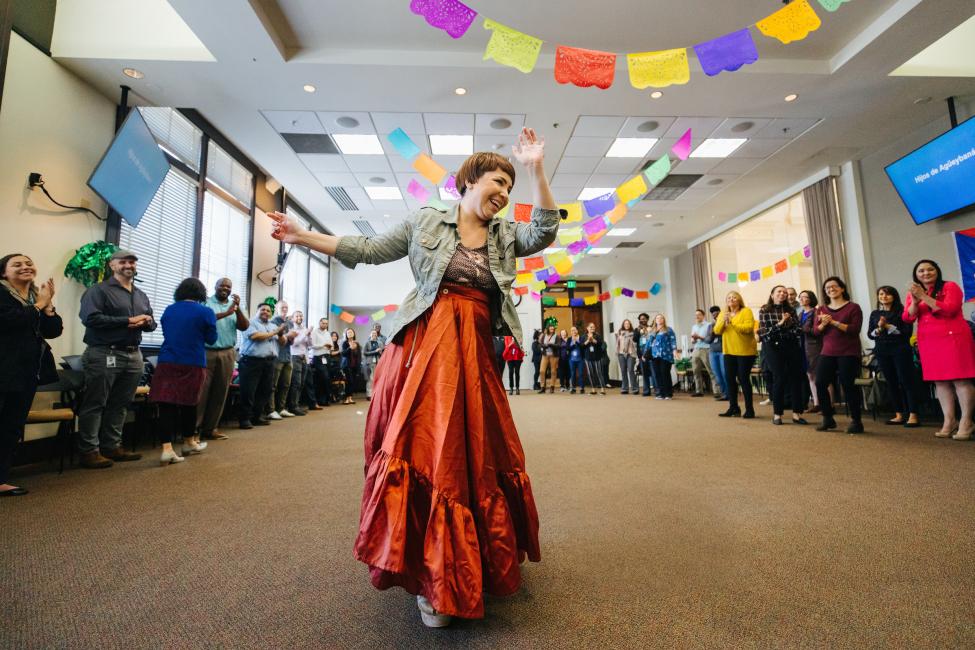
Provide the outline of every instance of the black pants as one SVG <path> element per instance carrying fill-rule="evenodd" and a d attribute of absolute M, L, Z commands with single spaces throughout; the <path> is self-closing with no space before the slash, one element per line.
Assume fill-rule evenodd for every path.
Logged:
<path fill-rule="evenodd" d="M 558 369 L 558 375 L 560 387 L 568 390 L 570 387 L 570 369 L 568 357 L 560 358 Z"/>
<path fill-rule="evenodd" d="M 0 484 L 7 483 L 16 445 L 23 435 L 25 422 L 32 403 L 36 388 L 34 385 L 21 391 L 10 391 L 0 392 Z"/>
<path fill-rule="evenodd" d="M 172 443 L 175 437 L 186 439 L 195 435 L 196 411 L 196 405 L 182 405 L 167 403 L 159 403 L 159 419 L 157 425 L 157 433 L 161 443 Z"/>
<path fill-rule="evenodd" d="M 605 389 L 604 379 L 602 373 L 602 367 L 601 360 L 597 359 L 586 359 L 585 364 L 586 368 L 586 372 L 591 390 L 595 391 L 597 384 L 601 391 Z"/>
<path fill-rule="evenodd" d="M 838 373 L 839 378 L 852 420 L 858 423 L 861 419 L 861 397 L 855 382 L 859 374 L 861 366 L 861 360 L 859 356 L 840 356 L 840 357 L 821 355 L 817 371 L 816 382 L 823 418 L 832 418 L 834 414 L 833 406 L 828 391 L 829 384 L 833 382 Z"/>
<path fill-rule="evenodd" d="M 912 351 L 909 347 L 891 354 L 878 354 L 876 358 L 886 381 L 890 401 L 896 412 L 905 413 L 918 413 L 917 395 L 915 389 L 915 374 Z"/>
<path fill-rule="evenodd" d="M 239 418 L 241 422 L 256 420 L 263 417 L 263 410 L 271 395 L 275 357 L 264 358 L 248 356 L 242 356 L 238 362 L 240 393 L 240 409 Z"/>
<path fill-rule="evenodd" d="M 799 414 L 803 413 L 803 385 L 808 383 L 803 364 L 803 354 L 797 340 L 789 344 L 782 344 L 778 345 L 766 344 L 766 361 L 772 374 L 771 397 L 773 404 L 774 415 L 782 415 L 786 406 L 790 406 L 794 413 Z M 786 399 L 787 390 L 791 397 L 791 401 Z"/>
<path fill-rule="evenodd" d="M 536 390 L 540 388 L 539 378 L 540 372 L 541 357 L 538 354 L 532 361 L 534 368 L 534 372 L 533 389 Z"/>
<path fill-rule="evenodd" d="M 725 371 L 728 387 L 729 409 L 738 410 L 738 393 L 740 387 L 744 402 L 746 412 L 753 412 L 752 388 L 750 378 L 751 369 L 754 364 L 755 357 L 724 354 Z"/>
<path fill-rule="evenodd" d="M 662 358 L 654 357 L 652 361 L 653 367 L 653 372 L 656 382 L 656 396 L 665 398 L 673 396 L 673 384 L 671 374 L 672 362 Z"/>
<path fill-rule="evenodd" d="M 313 399 L 310 404 L 316 404 L 326 406 L 330 403 L 331 383 L 331 379 L 325 355 L 313 356 L 312 370 L 311 368 L 313 388 L 314 387 Z"/>
<path fill-rule="evenodd" d="M 507 362 L 508 372 L 508 377 L 509 389 L 520 389 L 520 371 L 523 361 L 521 360 L 510 360 Z"/>
<path fill-rule="evenodd" d="M 643 380 L 642 396 L 651 396 L 651 387 L 654 382 L 653 377 L 653 372 L 652 361 L 644 358 L 640 363 L 640 370 Z"/>
<path fill-rule="evenodd" d="M 345 392 L 343 397 L 348 398 L 352 397 L 358 386 L 358 380 L 361 375 L 361 367 L 350 367 L 342 369 L 345 382 Z"/>

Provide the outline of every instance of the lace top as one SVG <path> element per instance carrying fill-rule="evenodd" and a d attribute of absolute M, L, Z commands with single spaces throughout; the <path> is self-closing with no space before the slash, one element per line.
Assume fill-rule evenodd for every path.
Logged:
<path fill-rule="evenodd" d="M 465 285 L 488 291 L 498 290 L 498 286 L 490 270 L 487 244 L 475 249 L 468 248 L 459 242 L 455 252 L 448 264 L 443 276 L 442 282 Z"/>

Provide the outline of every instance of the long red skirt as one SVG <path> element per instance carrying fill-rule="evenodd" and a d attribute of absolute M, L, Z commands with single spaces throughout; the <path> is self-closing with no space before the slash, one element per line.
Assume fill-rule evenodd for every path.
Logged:
<path fill-rule="evenodd" d="M 539 562 L 538 517 L 525 467 L 524 455 L 494 359 L 488 297 L 480 290 L 445 284 L 431 308 L 399 334 L 384 352 L 379 362 L 365 432 L 366 477 L 358 535 L 354 547 L 354 557 L 369 565 L 373 585 L 381 590 L 398 585 L 411 593 L 424 595 L 438 612 L 465 618 L 483 618 L 483 594 L 510 595 L 520 586 L 519 564 L 526 558 Z"/>

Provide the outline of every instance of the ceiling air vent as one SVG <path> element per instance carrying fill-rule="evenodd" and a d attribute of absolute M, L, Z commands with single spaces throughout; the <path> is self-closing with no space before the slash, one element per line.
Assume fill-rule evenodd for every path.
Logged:
<path fill-rule="evenodd" d="M 322 134 L 304 134 L 282 133 L 282 136 L 293 150 L 299 154 L 336 154 L 340 153 L 332 140 L 328 135 Z"/>
<path fill-rule="evenodd" d="M 357 211 L 359 208 L 352 200 L 343 187 L 327 186 L 324 188 L 343 211 Z"/>
<path fill-rule="evenodd" d="M 703 176 L 700 174 L 671 174 L 663 179 L 659 185 L 655 186 L 651 192 L 643 200 L 675 200 L 685 191 L 698 180 Z M 650 161 L 644 166 L 644 170 L 651 165 L 654 161 Z"/>
<path fill-rule="evenodd" d="M 620 242 L 615 248 L 638 248 L 646 242 Z"/>
<path fill-rule="evenodd" d="M 377 235 L 377 233 L 374 229 L 370 222 L 366 220 L 353 220 L 353 225 L 355 225 L 362 235 L 371 237 Z"/>

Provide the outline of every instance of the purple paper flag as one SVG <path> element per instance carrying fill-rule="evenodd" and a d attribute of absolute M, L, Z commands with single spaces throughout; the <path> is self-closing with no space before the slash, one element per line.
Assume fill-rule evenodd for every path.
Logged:
<path fill-rule="evenodd" d="M 718 272 L 717 277 L 718 275 L 718 280 L 721 282 L 725 282 L 727 277 L 726 273 L 724 272 Z"/>
<path fill-rule="evenodd" d="M 806 245 L 803 249 L 803 255 L 806 259 L 811 257 L 811 249 L 810 245 Z"/>
<path fill-rule="evenodd" d="M 543 269 L 536 271 L 535 274 L 536 281 L 546 281 L 549 277 L 549 271 L 547 268 L 543 268 Z"/>
<path fill-rule="evenodd" d="M 604 214 L 615 207 L 614 192 L 611 192 L 602 196 L 582 202 L 587 213 L 591 217 L 600 216 Z"/>
<path fill-rule="evenodd" d="M 576 255 L 582 252 L 588 245 L 588 240 L 583 239 L 570 243 L 567 248 L 568 255 Z"/>
<path fill-rule="evenodd" d="M 421 203 L 426 203 L 430 196 L 430 192 L 414 179 L 411 179 L 407 189 L 408 193 Z"/>
<path fill-rule="evenodd" d="M 656 295 L 660 292 L 661 288 L 661 287 L 660 283 L 655 283 L 650 287 L 650 292 L 652 295 Z"/>
<path fill-rule="evenodd" d="M 456 179 L 455 175 L 451 174 L 447 179 L 443 186 L 444 190 L 451 196 L 456 200 L 460 200 L 461 196 L 456 187 Z"/>
<path fill-rule="evenodd" d="M 601 216 L 590 220 L 588 222 L 584 223 L 582 227 L 584 232 L 589 235 L 592 235 L 607 229 L 606 219 Z"/>
<path fill-rule="evenodd" d="M 580 307 L 584 306 L 584 299 L 582 298 L 574 298 L 570 299 L 570 306 L 575 307 Z"/>
<path fill-rule="evenodd" d="M 621 294 L 626 297 L 633 297 L 635 292 L 631 289 L 626 288 L 622 288 L 621 290 Z"/>
<path fill-rule="evenodd" d="M 560 275 L 557 273 L 550 273 L 549 277 L 545 281 L 547 285 L 552 286 L 560 281 Z"/>
<path fill-rule="evenodd" d="M 354 322 L 359 325 L 367 325 L 370 321 L 370 317 L 367 315 L 360 315 L 355 317 Z"/>
<path fill-rule="evenodd" d="M 674 155 L 682 161 L 687 159 L 691 150 L 692 129 L 688 129 L 681 137 L 671 150 Z"/>
<path fill-rule="evenodd" d="M 455 39 L 459 38 L 464 35 L 476 17 L 478 13 L 457 0 L 412 0 L 409 7 L 413 13 L 424 16 L 429 25 L 442 29 Z"/>
<path fill-rule="evenodd" d="M 723 71 L 735 71 L 744 65 L 753 63 L 758 60 L 758 52 L 751 34 L 747 27 L 742 30 L 730 33 L 713 40 L 694 45 L 693 48 L 704 71 L 708 76 L 714 76 Z"/>
<path fill-rule="evenodd" d="M 750 280 L 754 282 L 755 281 L 759 281 L 761 278 L 761 271 L 759 270 L 754 270 L 750 272 Z"/>

